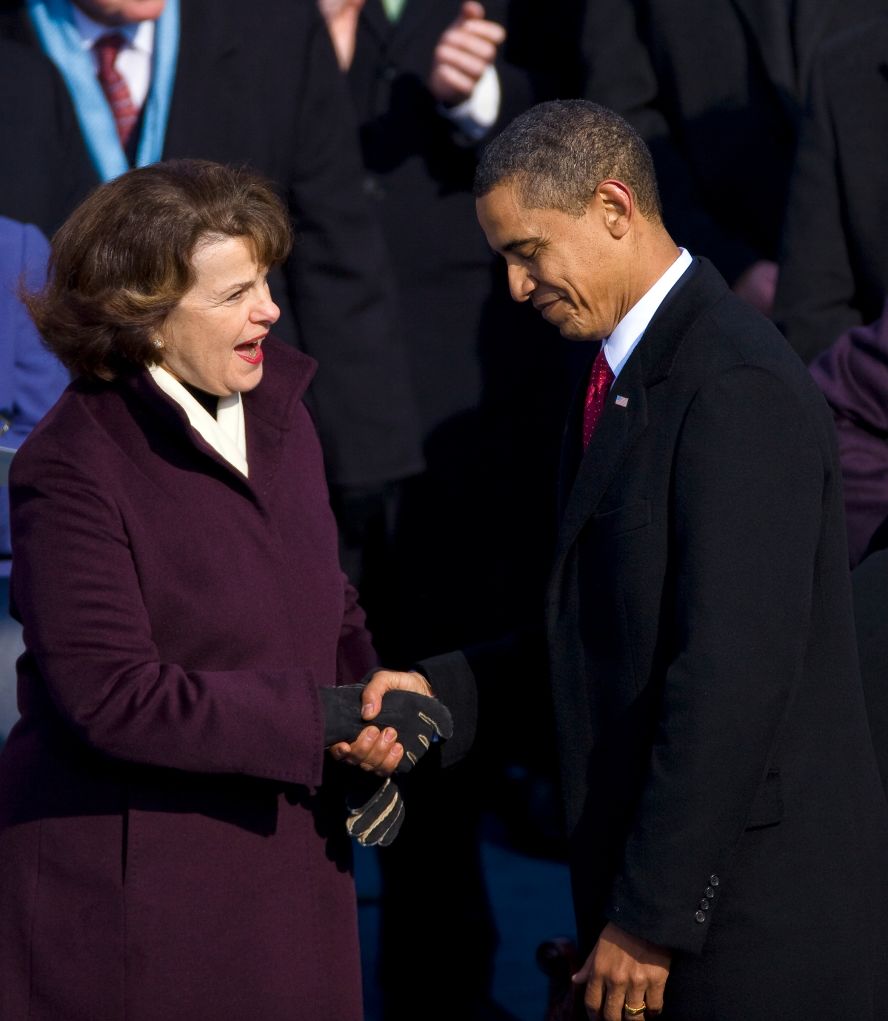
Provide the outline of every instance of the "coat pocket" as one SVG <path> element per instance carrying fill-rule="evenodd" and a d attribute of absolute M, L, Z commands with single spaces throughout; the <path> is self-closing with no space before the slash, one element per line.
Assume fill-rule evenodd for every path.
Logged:
<path fill-rule="evenodd" d="M 783 804 L 781 782 L 779 770 L 769 770 L 764 781 L 757 792 L 746 825 L 746 829 L 757 829 L 778 824 L 783 819 Z"/>
<path fill-rule="evenodd" d="M 649 499 L 640 499 L 600 514 L 595 514 L 589 519 L 589 523 L 593 526 L 597 533 L 611 537 L 620 535 L 646 527 L 651 524 L 651 504 Z"/>

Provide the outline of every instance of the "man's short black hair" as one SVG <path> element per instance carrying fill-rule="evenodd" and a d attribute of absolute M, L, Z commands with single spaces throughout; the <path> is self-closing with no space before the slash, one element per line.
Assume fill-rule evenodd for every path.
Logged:
<path fill-rule="evenodd" d="M 484 150 L 475 176 L 474 191 L 476 198 L 485 195 L 497 186 L 507 182 L 517 190 L 520 199 L 527 208 L 551 208 L 581 217 L 600 182 L 613 178 L 631 187 L 639 211 L 648 218 L 661 220 L 662 212 L 652 158 L 643 140 L 625 120 L 611 110 L 586 100 L 553 100 L 536 105 L 512 121 Z"/>

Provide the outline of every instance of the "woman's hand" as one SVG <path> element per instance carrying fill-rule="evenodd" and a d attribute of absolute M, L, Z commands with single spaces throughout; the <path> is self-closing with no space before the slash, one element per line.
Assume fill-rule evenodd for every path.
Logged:
<path fill-rule="evenodd" d="M 331 746 L 329 752 L 334 759 L 350 764 L 386 777 L 395 772 L 404 754 L 404 748 L 397 740 L 397 733 L 390 726 L 383 729 L 370 725 L 365 727 L 352 743 L 340 742 Z M 432 696 L 431 687 L 423 676 L 418 673 L 381 670 L 376 672 L 366 686 L 362 694 L 362 717 L 366 720 L 371 720 L 379 713 L 385 693 L 391 690 L 404 690 L 427 696 Z"/>

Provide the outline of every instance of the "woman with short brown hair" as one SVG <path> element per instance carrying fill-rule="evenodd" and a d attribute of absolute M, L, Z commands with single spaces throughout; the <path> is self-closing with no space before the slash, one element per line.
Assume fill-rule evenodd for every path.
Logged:
<path fill-rule="evenodd" d="M 365 775 L 329 761 L 329 693 L 360 679 L 376 662 L 355 593 L 339 570 L 336 527 L 327 500 L 319 442 L 302 398 L 316 367 L 311 359 L 268 336 L 279 313 L 265 282 L 268 267 L 286 256 L 290 241 L 288 217 L 274 194 L 251 173 L 185 160 L 134 170 L 94 192 L 53 239 L 50 283 L 29 305 L 50 346 L 78 377 L 17 453 L 12 466 L 13 600 L 27 646 L 18 668 L 20 716 L 0 757 L 0 1017 L 50 1021 L 224 1021 L 230 1019 L 357 1021 L 362 1016 L 356 914 L 340 774 Z M 390 774 L 404 754 L 394 729 L 367 727 L 357 740 L 366 770 Z"/>

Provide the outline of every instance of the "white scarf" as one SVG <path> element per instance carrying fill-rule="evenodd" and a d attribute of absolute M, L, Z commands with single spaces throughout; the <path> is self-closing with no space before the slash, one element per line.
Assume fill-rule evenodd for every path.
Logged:
<path fill-rule="evenodd" d="M 192 428 L 223 458 L 247 478 L 249 474 L 246 451 L 245 423 L 241 393 L 219 398 L 217 413 L 215 419 L 186 388 L 164 366 L 152 365 L 147 368 L 157 386 L 182 407 Z"/>

